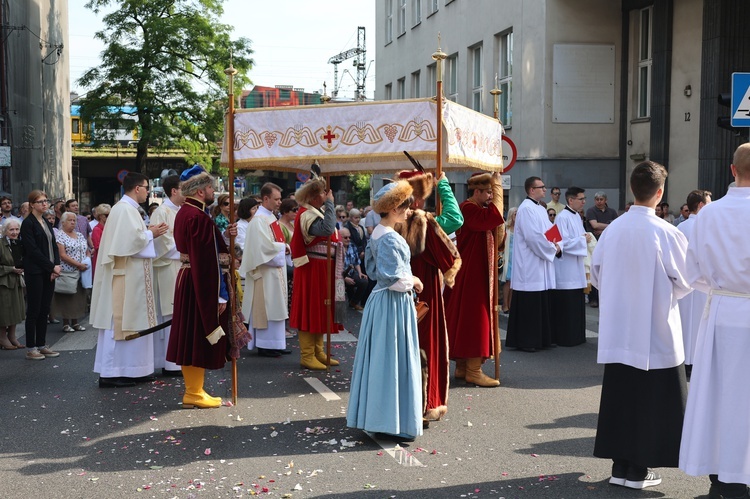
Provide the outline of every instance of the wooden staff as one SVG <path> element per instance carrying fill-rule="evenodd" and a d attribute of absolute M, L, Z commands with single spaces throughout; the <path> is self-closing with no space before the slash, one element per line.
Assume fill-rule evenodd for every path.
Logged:
<path fill-rule="evenodd" d="M 333 274 L 331 257 L 332 251 L 332 235 L 327 237 L 327 293 L 326 306 L 327 310 L 326 319 L 326 370 L 330 371 L 331 364 L 330 360 L 331 342 L 331 337 L 333 324 L 332 318 L 335 311 L 335 298 L 332 291 L 332 283 L 335 287 L 335 278 Z M 326 175 L 326 188 L 330 190 L 330 175 Z M 334 222 L 334 234 L 335 230 L 335 220 Z M 335 204 L 334 206 L 334 215 L 335 213 Z"/>
<path fill-rule="evenodd" d="M 332 295 L 331 285 L 335 285 L 335 279 L 333 274 L 331 258 L 332 248 L 332 235 L 327 238 L 327 271 L 326 275 L 327 281 L 327 297 L 325 302 L 326 308 L 326 370 L 330 372 L 331 362 L 331 337 L 333 324 L 332 319 L 335 309 L 335 296 Z M 323 105 L 327 104 L 332 99 L 327 95 L 325 82 L 323 83 L 324 91 L 321 101 Z M 326 175 L 326 188 L 331 190 L 330 175 Z M 334 220 L 334 232 L 335 228 L 336 219 Z M 334 205 L 334 215 L 335 213 L 335 203 Z"/>
<path fill-rule="evenodd" d="M 499 252 L 499 246 L 501 243 L 501 226 L 494 228 L 493 261 L 492 269 L 494 282 L 493 313 L 494 332 L 493 339 L 494 346 L 493 350 L 494 354 L 495 377 L 499 382 L 500 376 L 500 367 L 499 358 L 501 349 L 500 338 L 499 315 L 500 310 L 499 301 L 499 295 L 500 291 L 498 266 Z M 495 77 L 495 87 L 490 92 L 494 100 L 494 118 L 499 120 L 499 110 L 498 99 L 503 90 L 497 89 L 497 74 Z"/>
<path fill-rule="evenodd" d="M 234 118 L 235 112 L 233 88 L 233 80 L 237 72 L 230 60 L 230 66 L 223 71 L 228 77 L 228 102 L 226 145 L 229 152 L 228 156 L 229 172 L 229 205 L 230 209 L 229 220 L 230 224 L 235 223 L 234 196 Z M 234 318 L 236 314 L 237 307 L 236 300 L 236 282 L 234 269 L 235 265 L 235 258 L 234 237 L 230 232 L 229 239 L 229 252 L 230 258 L 229 267 L 229 277 L 234 296 L 230 298 L 229 311 L 230 315 L 229 328 L 230 341 L 234 341 Z M 238 384 L 238 378 L 237 359 L 231 358 L 232 372 L 232 403 L 237 406 Z"/>
<path fill-rule="evenodd" d="M 436 61 L 436 102 L 437 106 L 436 145 L 436 179 L 440 179 L 442 172 L 442 151 L 443 129 L 442 123 L 443 105 L 443 60 L 447 58 L 447 54 L 442 51 L 440 47 L 440 32 L 438 35 L 438 48 L 436 52 L 432 54 L 432 59 Z M 440 215 L 441 211 L 441 204 L 439 194 L 436 188 L 435 193 L 436 215 Z"/>

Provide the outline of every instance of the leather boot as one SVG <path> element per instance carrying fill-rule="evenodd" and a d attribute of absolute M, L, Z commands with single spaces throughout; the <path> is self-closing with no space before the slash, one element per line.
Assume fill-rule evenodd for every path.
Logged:
<path fill-rule="evenodd" d="M 495 387 L 500 385 L 499 381 L 489 377 L 484 374 L 481 369 L 482 363 L 482 358 L 470 358 L 466 360 L 466 374 L 465 378 L 466 382 L 475 384 L 476 385 L 484 387 Z"/>
<path fill-rule="evenodd" d="M 456 359 L 456 366 L 454 376 L 457 379 L 464 379 L 466 375 L 466 359 Z"/>
<path fill-rule="evenodd" d="M 308 369 L 315 370 L 325 370 L 328 368 L 316 358 L 316 335 L 307 332 L 299 331 L 298 334 L 301 356 L 301 366 Z"/>
<path fill-rule="evenodd" d="M 315 356 L 318 361 L 325 365 L 327 360 L 324 344 L 324 339 L 323 335 L 315 335 Z M 331 357 L 330 362 L 330 366 L 338 366 L 339 362 Z"/>
<path fill-rule="evenodd" d="M 447 413 L 448 408 L 444 405 L 440 405 L 440 406 L 430 409 L 425 410 L 424 419 L 430 421 L 440 421 L 443 416 Z"/>
<path fill-rule="evenodd" d="M 192 366 L 182 366 L 182 371 L 185 384 L 185 393 L 183 397 L 183 408 L 216 408 L 221 406 L 222 399 L 219 397 L 213 397 L 207 394 L 204 390 L 204 383 L 205 369 Z"/>

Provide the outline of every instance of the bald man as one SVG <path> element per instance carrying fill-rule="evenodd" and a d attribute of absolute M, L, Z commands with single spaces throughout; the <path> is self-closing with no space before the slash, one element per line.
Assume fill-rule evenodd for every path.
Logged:
<path fill-rule="evenodd" d="M 750 411 L 750 385 L 746 382 L 750 375 L 750 365 L 747 361 L 750 349 L 750 247 L 747 243 L 747 224 L 736 225 L 746 219 L 750 202 L 750 143 L 737 147 L 731 167 L 735 182 L 724 197 L 704 207 L 696 218 L 687 253 L 688 279 L 694 287 L 708 294 L 707 311 L 703 315 L 697 344 L 680 450 L 680 468 L 690 475 L 709 475 L 711 482 L 710 497 L 747 497 L 750 480 Z"/>

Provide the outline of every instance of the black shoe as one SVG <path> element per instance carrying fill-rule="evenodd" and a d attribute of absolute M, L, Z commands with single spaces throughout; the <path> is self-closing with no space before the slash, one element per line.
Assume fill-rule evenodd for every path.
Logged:
<path fill-rule="evenodd" d="M 111 378 L 107 378 L 99 377 L 98 383 L 100 388 L 114 388 L 133 387 L 136 383 L 132 379 L 126 378 L 116 378 L 118 377 Z"/>
<path fill-rule="evenodd" d="M 522 352 L 534 353 L 537 351 L 536 348 L 530 347 L 521 347 L 523 348 L 519 348 L 519 350 L 524 351 Z"/>
<path fill-rule="evenodd" d="M 640 468 L 635 468 L 630 465 L 624 485 L 626 487 L 638 490 L 653 486 L 658 485 L 663 481 L 659 474 L 652 470 Z"/>
<path fill-rule="evenodd" d="M 613 485 L 623 486 L 625 485 L 628 468 L 627 462 L 623 463 L 613 462 L 612 469 L 611 477 L 609 483 Z"/>
<path fill-rule="evenodd" d="M 169 370 L 165 368 L 162 368 L 162 376 L 169 377 L 182 377 L 182 371 L 178 369 L 179 370 Z"/>
<path fill-rule="evenodd" d="M 276 358 L 281 356 L 283 354 L 277 350 L 271 349 L 267 349 L 258 347 L 257 349 L 258 353 L 259 356 L 264 357 Z"/>
<path fill-rule="evenodd" d="M 129 379 L 135 382 L 136 383 L 149 383 L 155 381 L 156 381 L 156 376 L 152 374 L 146 376 L 134 378 L 126 378 L 124 379 Z"/>
<path fill-rule="evenodd" d="M 292 351 L 288 349 L 276 349 L 277 352 L 282 355 L 288 355 L 292 354 Z"/>

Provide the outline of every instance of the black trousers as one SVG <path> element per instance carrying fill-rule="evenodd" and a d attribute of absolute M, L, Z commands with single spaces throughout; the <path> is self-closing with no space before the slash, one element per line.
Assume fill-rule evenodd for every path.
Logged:
<path fill-rule="evenodd" d="M 51 281 L 49 274 L 26 274 L 25 277 L 27 297 L 26 298 L 27 307 L 25 323 L 25 330 L 26 346 L 29 348 L 40 348 L 46 345 L 47 322 L 53 296 L 55 283 Z"/>
<path fill-rule="evenodd" d="M 364 279 L 358 277 L 353 279 L 355 283 L 354 285 L 346 284 L 346 291 L 348 300 L 350 304 L 364 305 L 366 298 L 367 291 L 368 291 L 369 280 L 366 276 Z"/>

